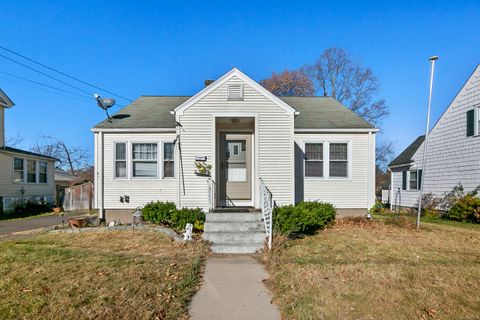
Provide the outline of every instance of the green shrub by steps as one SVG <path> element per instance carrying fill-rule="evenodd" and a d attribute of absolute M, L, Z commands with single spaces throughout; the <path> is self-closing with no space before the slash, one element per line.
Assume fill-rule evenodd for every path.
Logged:
<path fill-rule="evenodd" d="M 205 220 L 205 213 L 199 208 L 192 209 L 186 208 L 182 208 L 182 209 L 174 211 L 171 216 L 170 223 L 170 227 L 178 231 L 184 230 L 187 223 L 192 223 L 195 231 L 203 231 Z"/>
<path fill-rule="evenodd" d="M 295 234 L 310 234 L 329 225 L 335 220 L 336 210 L 332 204 L 314 201 L 316 202 L 301 202 L 294 206 L 292 205 L 284 206 L 276 208 L 274 214 L 274 225 L 273 223 L 274 232 L 288 235 Z"/>
<path fill-rule="evenodd" d="M 157 201 L 155 202 L 151 202 L 145 205 L 141 211 L 143 220 L 151 222 L 158 224 L 169 224 L 171 218 L 172 212 L 176 211 L 176 205 L 172 202 L 163 202 Z"/>
<path fill-rule="evenodd" d="M 173 202 L 158 202 L 151 202 L 144 206 L 141 211 L 143 220 L 168 226 L 179 232 L 184 231 L 187 223 L 192 223 L 195 231 L 203 231 L 203 227 L 205 222 L 205 213 L 199 208 L 193 209 L 183 208 L 178 210 Z"/>
<path fill-rule="evenodd" d="M 468 194 L 458 199 L 450 209 L 448 213 L 447 217 L 452 220 L 480 223 L 480 198 L 469 194 Z"/>

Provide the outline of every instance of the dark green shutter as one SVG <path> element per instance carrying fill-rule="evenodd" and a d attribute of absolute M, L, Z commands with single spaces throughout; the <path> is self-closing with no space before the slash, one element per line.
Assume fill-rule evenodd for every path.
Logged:
<path fill-rule="evenodd" d="M 467 111 L 467 136 L 473 136 L 474 134 L 475 122 L 474 109 Z"/>
<path fill-rule="evenodd" d="M 407 171 L 402 171 L 402 190 L 406 190 L 407 188 Z"/>
<path fill-rule="evenodd" d="M 422 181 L 422 177 L 423 169 L 422 171 L 421 169 L 417 171 L 418 188 L 419 191 L 421 188 Z"/>

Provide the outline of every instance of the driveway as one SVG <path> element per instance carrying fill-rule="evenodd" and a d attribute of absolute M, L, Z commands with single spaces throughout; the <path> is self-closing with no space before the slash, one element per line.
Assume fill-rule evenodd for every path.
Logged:
<path fill-rule="evenodd" d="M 0 221 L 0 239 L 16 237 L 15 233 L 23 232 L 37 229 L 49 227 L 61 224 L 61 218 L 57 213 L 52 215 L 13 220 L 9 221 Z M 64 221 L 66 221 L 70 218 L 73 217 L 86 215 L 87 212 L 83 211 L 77 212 L 71 212 L 65 213 Z"/>

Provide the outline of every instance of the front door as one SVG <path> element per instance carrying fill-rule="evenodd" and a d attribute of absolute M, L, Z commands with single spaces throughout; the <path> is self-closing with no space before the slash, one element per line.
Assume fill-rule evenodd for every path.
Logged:
<path fill-rule="evenodd" d="M 227 206 L 231 206 L 244 205 L 251 200 L 251 139 L 252 135 L 249 133 L 221 133 L 220 137 L 221 142 L 220 167 L 220 205 Z"/>

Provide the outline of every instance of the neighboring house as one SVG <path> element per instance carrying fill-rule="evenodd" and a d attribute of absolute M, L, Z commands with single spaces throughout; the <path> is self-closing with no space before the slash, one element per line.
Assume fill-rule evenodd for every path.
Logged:
<path fill-rule="evenodd" d="M 340 215 L 363 214 L 375 203 L 375 134 L 378 130 L 334 99 L 327 97 L 276 97 L 236 68 L 224 75 L 193 96 L 142 96 L 116 114 L 111 121 L 105 120 L 93 128 L 95 144 L 95 203 L 102 219 L 131 221 L 132 210 L 151 201 L 174 201 L 178 207 L 199 207 L 207 210 L 220 207 L 241 206 L 260 208 L 260 178 L 266 184 L 277 205 L 288 205 L 304 200 L 317 200 L 333 203 Z M 206 175 L 196 169 L 196 164 L 206 169 L 211 168 Z"/>
<path fill-rule="evenodd" d="M 15 105 L 1 89 L 0 92 L 0 212 L 6 211 L 12 209 L 16 201 L 23 201 L 27 200 L 42 201 L 53 203 L 55 196 L 54 167 L 55 158 L 50 157 L 6 146 L 5 143 L 5 110 L 10 108 Z"/>
<path fill-rule="evenodd" d="M 432 129 L 429 134 L 425 173 L 423 174 L 422 162 L 425 136 L 420 136 L 395 159 L 388 165 L 391 172 L 391 183 L 392 189 L 390 202 L 392 207 L 396 205 L 400 207 L 415 207 L 418 203 L 420 186 L 424 182 L 423 193 L 431 193 L 435 196 L 440 197 L 445 193 L 451 191 L 456 184 L 461 183 L 466 191 L 470 191 L 480 185 L 480 88 L 480 64 L 472 74 Z"/>

